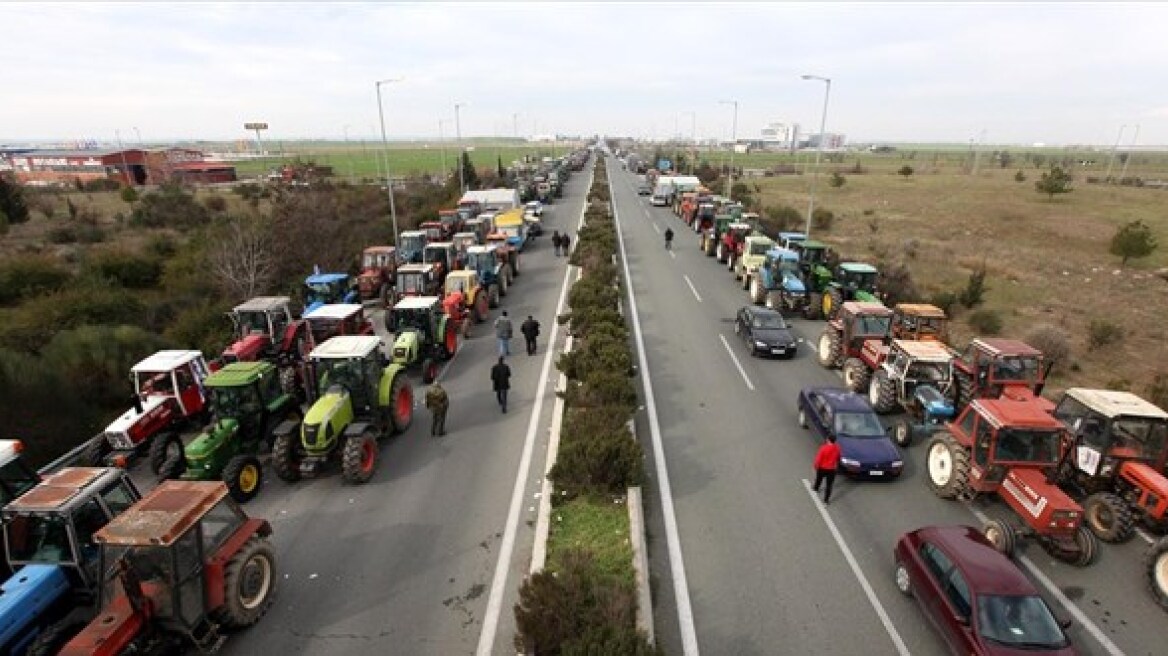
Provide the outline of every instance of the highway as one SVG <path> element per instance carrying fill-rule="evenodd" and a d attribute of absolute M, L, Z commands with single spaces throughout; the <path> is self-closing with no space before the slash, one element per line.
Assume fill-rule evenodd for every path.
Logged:
<path fill-rule="evenodd" d="M 905 473 L 898 481 L 854 482 L 840 477 L 830 506 L 822 506 L 807 489 L 817 441 L 797 424 L 796 396 L 805 385 L 843 384 L 836 373 L 819 367 L 813 349 L 823 323 L 793 319 L 793 331 L 804 339 L 795 360 L 761 360 L 750 357 L 733 330 L 732 318 L 748 298 L 726 268 L 698 251 L 696 235 L 667 208 L 655 208 L 635 192 L 635 177 L 608 159 L 614 200 L 644 344 L 655 408 L 643 407 L 637 418 L 638 433 L 651 454 L 648 520 L 657 634 L 668 654 L 686 654 L 686 635 L 695 635 L 697 649 L 706 654 L 941 654 L 948 650 L 910 599 L 899 594 L 893 582 L 892 546 L 903 532 L 928 524 L 982 524 L 976 514 L 1009 516 L 1008 509 L 995 502 L 968 505 L 936 498 L 924 481 L 922 443 L 907 448 Z M 1083 654 L 1163 654 L 1168 621 L 1144 588 L 1141 556 L 1148 543 L 1139 535 L 1126 545 L 1103 544 L 1096 564 L 1082 570 L 1052 559 L 1037 544 L 1021 543 L 1021 559 L 1058 615 L 1075 620 L 1070 636 Z M 686 588 L 677 587 L 679 564 L 670 560 L 669 517 L 662 502 L 661 473 L 652 463 L 658 454 L 666 464 Z M 667 226 L 675 230 L 674 252 L 666 252 L 662 235 Z M 677 610 L 682 596 L 688 598 L 693 614 Z M 654 441 L 662 445 L 662 455 L 652 451 Z"/>

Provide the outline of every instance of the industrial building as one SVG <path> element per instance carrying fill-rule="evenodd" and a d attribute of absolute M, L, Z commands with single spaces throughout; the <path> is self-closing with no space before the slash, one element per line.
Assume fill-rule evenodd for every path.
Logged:
<path fill-rule="evenodd" d="M 14 149 L 0 153 L 0 174 L 9 174 L 19 183 L 34 186 L 65 186 L 105 179 L 116 180 L 123 184 L 138 186 L 161 184 L 167 182 L 195 183 L 232 182 L 237 179 L 234 165 L 220 161 L 208 161 L 202 152 L 188 149 L 172 148 L 160 150 L 129 149 L 123 150 L 58 150 Z"/>

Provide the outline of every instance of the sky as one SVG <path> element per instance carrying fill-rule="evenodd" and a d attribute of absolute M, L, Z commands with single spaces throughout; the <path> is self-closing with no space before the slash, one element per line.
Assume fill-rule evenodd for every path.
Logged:
<path fill-rule="evenodd" d="M 456 129 L 454 104 L 461 103 L 458 125 L 463 136 L 577 134 L 653 138 L 755 138 L 768 122 L 798 123 L 804 133 L 818 132 L 826 84 L 800 79 L 803 73 L 831 78 L 826 131 L 846 134 L 849 142 L 921 142 L 1071 145 L 1168 145 L 1168 3 L 927 3 L 923 2 L 715 3 L 324 3 L 1 3 L 0 144 L 43 139 L 160 142 L 201 139 L 248 139 L 243 122 L 267 121 L 266 140 L 374 138 L 379 126 L 375 80 L 400 79 L 381 86 L 389 139 L 453 137 Z M 733 129 L 734 107 L 723 101 L 738 101 L 737 130 Z"/>

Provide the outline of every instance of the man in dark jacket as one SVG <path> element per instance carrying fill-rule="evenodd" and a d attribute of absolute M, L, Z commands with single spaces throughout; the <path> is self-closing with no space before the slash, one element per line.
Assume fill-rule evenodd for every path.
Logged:
<path fill-rule="evenodd" d="M 530 314 L 521 326 L 521 332 L 525 337 L 527 352 L 529 356 L 534 355 L 537 349 L 537 344 L 536 340 L 540 332 L 540 324 Z"/>
<path fill-rule="evenodd" d="M 507 394 L 510 386 L 509 381 L 511 373 L 510 369 L 506 363 L 504 357 L 500 356 L 496 365 L 493 366 L 491 372 L 491 379 L 493 384 L 493 388 L 496 393 L 497 399 L 503 413 L 507 413 Z"/>
<path fill-rule="evenodd" d="M 432 414 L 431 436 L 436 437 L 445 435 L 445 421 L 446 415 L 449 405 L 449 400 L 448 395 L 438 381 L 434 381 L 428 390 L 425 396 L 425 404 Z"/>
<path fill-rule="evenodd" d="M 561 249 L 564 256 L 570 256 L 570 249 L 571 237 L 566 233 L 561 236 Z"/>
<path fill-rule="evenodd" d="M 512 337 L 512 324 L 507 312 L 505 309 L 499 318 L 497 318 L 494 325 L 498 342 L 499 356 L 510 356 L 509 344 Z"/>
<path fill-rule="evenodd" d="M 554 248 L 554 252 L 555 256 L 559 256 L 561 247 L 561 237 L 558 231 L 553 231 L 553 235 L 551 239 L 552 244 Z"/>

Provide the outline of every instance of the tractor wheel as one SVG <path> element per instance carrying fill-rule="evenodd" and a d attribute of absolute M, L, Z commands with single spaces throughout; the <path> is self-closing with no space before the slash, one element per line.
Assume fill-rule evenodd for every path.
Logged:
<path fill-rule="evenodd" d="M 820 293 L 812 292 L 809 296 L 807 305 L 803 309 L 803 315 L 805 319 L 814 320 L 821 318 L 820 310 L 822 301 Z"/>
<path fill-rule="evenodd" d="M 35 639 L 28 645 L 24 652 L 25 656 L 56 656 L 70 640 L 87 627 L 86 623 L 66 616 L 66 618 L 51 624 L 39 633 Z"/>
<path fill-rule="evenodd" d="M 735 259 L 733 255 L 728 253 L 727 260 L 728 270 L 735 273 L 735 280 L 738 277 L 735 268 Z"/>
<path fill-rule="evenodd" d="M 1066 562 L 1078 567 L 1085 567 L 1090 565 L 1096 560 L 1098 553 L 1098 540 L 1095 535 L 1086 527 L 1081 525 L 1076 531 L 1074 538 L 1076 550 L 1067 555 Z"/>
<path fill-rule="evenodd" d="M 725 262 L 726 252 L 725 248 L 722 243 L 718 243 L 716 247 L 715 252 L 716 261 L 720 263 Z"/>
<path fill-rule="evenodd" d="M 1082 503 L 1086 526 L 1102 541 L 1112 543 L 1119 543 L 1128 541 L 1134 534 L 1134 525 L 1135 521 L 1130 508 L 1126 502 L 1116 494 L 1102 492 L 1088 496 Z"/>
<path fill-rule="evenodd" d="M 471 330 L 472 320 L 468 312 L 461 321 L 458 322 L 460 335 L 465 339 L 469 339 L 471 336 Z"/>
<path fill-rule="evenodd" d="M 442 344 L 442 358 L 445 360 L 451 360 L 457 351 L 458 345 L 458 337 L 456 327 L 453 321 L 448 318 L 444 323 L 444 332 Z"/>
<path fill-rule="evenodd" d="M 498 288 L 500 297 L 504 297 L 508 294 L 509 282 L 505 273 L 500 274 L 498 277 Z"/>
<path fill-rule="evenodd" d="M 751 300 L 755 305 L 759 305 L 763 304 L 766 298 L 767 294 L 766 290 L 761 283 L 759 278 L 756 277 L 751 279 L 750 288 L 750 296 Z"/>
<path fill-rule="evenodd" d="M 300 456 L 298 452 L 298 446 L 295 441 L 296 434 L 292 433 L 275 435 L 272 448 L 272 465 L 278 477 L 282 480 L 288 482 L 295 482 L 301 479 L 300 464 Z"/>
<path fill-rule="evenodd" d="M 850 390 L 857 393 L 863 393 L 869 388 L 869 384 L 871 380 L 871 372 L 862 360 L 852 357 L 845 359 L 843 367 L 843 378 L 845 386 Z"/>
<path fill-rule="evenodd" d="M 819 339 L 818 348 L 818 358 L 820 365 L 828 369 L 838 367 L 840 364 L 842 345 L 842 339 L 840 333 L 836 331 L 829 325 L 822 333 Z"/>
<path fill-rule="evenodd" d="M 927 483 L 937 496 L 948 499 L 961 499 L 967 496 L 967 488 L 970 466 L 968 450 L 959 444 L 945 431 L 941 431 L 930 440 L 926 453 Z"/>
<path fill-rule="evenodd" d="M 475 323 L 482 323 L 487 320 L 489 313 L 490 305 L 486 294 L 481 293 L 477 295 L 474 305 L 473 315 Z"/>
<path fill-rule="evenodd" d="M 702 249 L 707 257 L 712 257 L 715 253 L 715 241 L 713 237 L 708 237 L 705 242 L 703 249 Z"/>
<path fill-rule="evenodd" d="M 751 276 L 743 270 L 741 279 L 742 285 L 742 289 L 749 292 L 751 280 Z"/>
<path fill-rule="evenodd" d="M 425 358 L 422 363 L 422 379 L 425 384 L 430 384 L 437 378 L 439 369 L 437 361 L 431 358 Z"/>
<path fill-rule="evenodd" d="M 1168 538 L 1161 538 L 1151 545 L 1145 556 L 1145 567 L 1147 584 L 1154 599 L 1163 609 L 1168 610 Z"/>
<path fill-rule="evenodd" d="M 906 417 L 899 417 L 894 424 L 892 433 L 894 442 L 900 447 L 905 448 L 909 447 L 912 443 L 914 430 L 910 419 Z"/>
<path fill-rule="evenodd" d="M 262 486 L 263 481 L 261 464 L 256 456 L 244 455 L 238 455 L 229 460 L 222 472 L 222 477 L 228 488 L 231 497 L 238 503 L 246 503 L 255 497 Z"/>
<path fill-rule="evenodd" d="M 388 283 L 382 283 L 378 292 L 378 298 L 383 308 L 388 309 L 391 307 L 390 296 L 390 288 Z"/>
<path fill-rule="evenodd" d="M 520 276 L 520 257 L 518 253 L 516 253 L 514 258 L 511 263 L 511 268 L 512 278 Z"/>
<path fill-rule="evenodd" d="M 378 457 L 378 444 L 375 435 L 369 430 L 360 435 L 347 438 L 344 443 L 342 457 L 342 475 L 345 482 L 355 484 L 366 483 L 372 476 L 376 468 Z"/>
<path fill-rule="evenodd" d="M 869 402 L 877 413 L 888 413 L 893 411 L 897 405 L 895 381 L 891 379 L 885 370 L 879 369 L 873 376 L 868 390 Z"/>
<path fill-rule="evenodd" d="M 224 604 L 216 613 L 220 621 L 229 628 L 243 628 L 255 624 L 270 606 L 276 579 L 276 560 L 273 548 L 267 540 L 253 535 L 231 559 L 224 570 Z"/>
<path fill-rule="evenodd" d="M 823 314 L 826 319 L 833 319 L 837 317 L 842 307 L 844 300 L 841 290 L 833 287 L 823 296 Z"/>
<path fill-rule="evenodd" d="M 974 393 L 974 385 L 972 377 L 954 367 L 953 376 L 953 385 L 951 386 L 955 416 L 961 412 L 973 399 Z"/>
<path fill-rule="evenodd" d="M 998 551 L 1007 557 L 1012 559 L 1017 543 L 1017 534 L 1013 527 L 1009 524 L 1000 520 L 989 520 L 983 528 L 983 534 L 986 538 L 994 547 Z"/>
<path fill-rule="evenodd" d="M 186 464 L 185 455 L 181 454 L 174 455 L 172 454 L 163 464 L 158 473 L 158 481 L 169 480 L 178 480 L 186 470 Z"/>
<path fill-rule="evenodd" d="M 389 416 L 393 432 L 397 434 L 405 432 L 409 427 L 412 421 L 414 404 L 414 393 L 407 377 L 399 371 L 395 376 L 391 384 Z"/>
<path fill-rule="evenodd" d="M 488 291 L 488 304 L 490 309 L 498 308 L 500 301 L 500 293 L 498 283 L 496 283 L 489 286 Z"/>
<path fill-rule="evenodd" d="M 149 464 L 152 473 L 158 474 L 168 458 L 176 455 L 181 458 L 183 454 L 183 443 L 177 434 L 169 432 L 164 432 L 154 436 L 149 447 Z"/>
<path fill-rule="evenodd" d="M 111 446 L 103 434 L 93 439 L 84 450 L 80 461 L 91 467 L 100 467 L 106 464 L 105 460 L 112 450 Z"/>
<path fill-rule="evenodd" d="M 912 591 L 911 580 L 904 564 L 897 558 L 894 573 L 894 580 L 897 588 L 904 596 L 912 596 Z"/>

